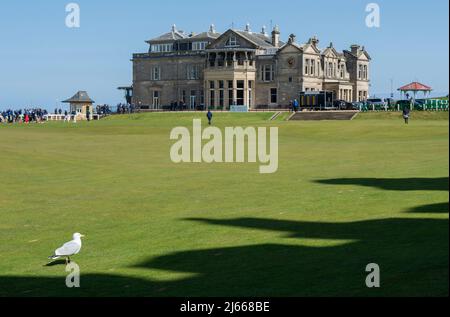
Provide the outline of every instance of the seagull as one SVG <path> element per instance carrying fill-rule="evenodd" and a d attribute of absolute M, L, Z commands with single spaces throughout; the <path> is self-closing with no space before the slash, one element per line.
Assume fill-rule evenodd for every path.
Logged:
<path fill-rule="evenodd" d="M 66 243 L 61 247 L 55 250 L 54 255 L 50 256 L 49 259 L 54 260 L 58 259 L 61 257 L 66 257 L 66 264 L 71 262 L 70 257 L 79 253 L 81 249 L 82 245 L 81 238 L 85 236 L 79 233 L 75 233 L 74 235 L 73 233 L 73 240 Z"/>

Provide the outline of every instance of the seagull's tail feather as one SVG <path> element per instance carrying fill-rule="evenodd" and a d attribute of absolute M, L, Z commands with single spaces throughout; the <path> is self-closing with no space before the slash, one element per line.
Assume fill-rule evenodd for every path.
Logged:
<path fill-rule="evenodd" d="M 55 260 L 60 258 L 60 256 L 54 255 L 47 257 L 51 260 Z"/>

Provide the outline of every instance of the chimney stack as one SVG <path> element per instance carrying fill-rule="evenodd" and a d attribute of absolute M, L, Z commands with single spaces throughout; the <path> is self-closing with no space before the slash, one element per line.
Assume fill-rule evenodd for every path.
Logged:
<path fill-rule="evenodd" d="M 275 47 L 279 47 L 280 34 L 279 27 L 280 26 L 276 25 L 273 30 L 272 33 L 272 45 Z"/>
<path fill-rule="evenodd" d="M 267 36 L 266 27 L 267 26 L 263 26 L 261 32 L 262 35 Z"/>
<path fill-rule="evenodd" d="M 351 52 L 353 55 L 357 55 L 359 54 L 360 46 L 355 44 L 351 46 Z"/>

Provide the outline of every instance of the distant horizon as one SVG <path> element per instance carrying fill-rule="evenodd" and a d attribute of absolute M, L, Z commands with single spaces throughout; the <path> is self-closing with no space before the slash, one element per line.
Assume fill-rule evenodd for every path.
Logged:
<path fill-rule="evenodd" d="M 244 29 L 248 22 L 254 32 L 259 32 L 264 24 L 268 28 L 279 24 L 284 42 L 292 32 L 297 35 L 298 42 L 305 43 L 310 36 L 317 35 L 320 41 L 319 48 L 325 48 L 331 41 L 338 50 L 349 49 L 350 45 L 355 43 L 366 47 L 373 60 L 371 66 L 371 96 L 390 97 L 392 81 L 395 97 L 399 98 L 398 87 L 413 81 L 419 81 L 434 88 L 431 96 L 438 97 L 448 96 L 449 87 L 448 1 L 430 0 L 426 6 L 419 0 L 379 1 L 381 22 L 380 28 L 368 28 L 365 23 L 367 4 L 372 1 L 354 0 L 331 1 L 319 0 L 315 2 L 279 0 L 275 7 L 269 0 L 249 1 L 228 0 L 227 7 L 240 7 L 231 16 L 226 14 L 220 3 L 211 3 L 201 0 L 186 2 L 172 0 L 156 4 L 141 0 L 130 3 L 120 0 L 112 2 L 104 0 L 90 1 L 85 0 L 75 1 L 81 8 L 80 28 L 69 28 L 65 25 L 67 1 L 43 1 L 38 3 L 10 2 L 0 4 L 0 28 L 9 31 L 3 35 L 5 46 L 0 52 L 0 110 L 39 106 L 48 110 L 65 107 L 60 103 L 80 90 L 86 90 L 97 104 L 108 104 L 112 106 L 125 102 L 124 95 L 117 87 L 132 85 L 132 53 L 148 52 L 148 46 L 145 41 L 169 31 L 172 23 L 187 32 L 204 32 L 214 23 L 218 31 L 223 32 L 229 28 Z M 316 14 L 303 14 L 320 10 L 320 20 Z"/>

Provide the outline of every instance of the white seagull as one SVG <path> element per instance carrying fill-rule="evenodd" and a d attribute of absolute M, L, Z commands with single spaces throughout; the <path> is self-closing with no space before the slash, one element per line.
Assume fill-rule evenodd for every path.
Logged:
<path fill-rule="evenodd" d="M 55 250 L 54 255 L 50 256 L 49 259 L 54 260 L 64 257 L 66 258 L 66 264 L 71 262 L 70 257 L 79 253 L 81 249 L 82 245 L 81 238 L 85 236 L 79 233 L 75 233 L 74 235 L 73 233 L 73 240 L 66 243 L 61 247 Z"/>

